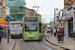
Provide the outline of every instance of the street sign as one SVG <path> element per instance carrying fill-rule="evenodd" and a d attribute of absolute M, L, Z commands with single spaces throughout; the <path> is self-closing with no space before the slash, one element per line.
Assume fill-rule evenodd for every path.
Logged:
<path fill-rule="evenodd" d="M 51 26 L 51 21 L 50 24 Z"/>
<path fill-rule="evenodd" d="M 8 16 L 4 19 L 8 22 L 9 22 L 11 18 Z"/>
<path fill-rule="evenodd" d="M 9 43 L 9 22 L 11 19 L 11 15 L 7 15 L 5 19 L 8 23 L 8 34 L 7 43 Z"/>

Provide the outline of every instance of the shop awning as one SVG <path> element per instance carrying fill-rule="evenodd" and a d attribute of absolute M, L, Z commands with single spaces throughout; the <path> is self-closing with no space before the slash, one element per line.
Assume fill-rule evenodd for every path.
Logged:
<path fill-rule="evenodd" d="M 3 27 L 8 27 L 8 25 L 4 23 L 0 23 L 0 26 Z"/>

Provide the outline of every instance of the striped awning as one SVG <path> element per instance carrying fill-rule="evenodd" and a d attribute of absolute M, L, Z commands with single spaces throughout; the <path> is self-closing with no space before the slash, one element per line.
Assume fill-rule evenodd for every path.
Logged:
<path fill-rule="evenodd" d="M 0 23 L 0 26 L 3 27 L 8 27 L 8 25 L 4 23 Z"/>

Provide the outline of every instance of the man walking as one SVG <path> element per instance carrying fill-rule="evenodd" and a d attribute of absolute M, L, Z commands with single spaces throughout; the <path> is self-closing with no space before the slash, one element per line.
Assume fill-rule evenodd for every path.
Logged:
<path fill-rule="evenodd" d="M 0 28 L 0 43 L 1 45 L 2 34 L 3 36 L 3 32 Z"/>
<path fill-rule="evenodd" d="M 47 30 L 47 33 L 50 33 L 49 27 Z"/>
<path fill-rule="evenodd" d="M 53 30 L 54 36 L 55 38 L 56 36 L 56 32 L 58 31 L 54 28 Z"/>

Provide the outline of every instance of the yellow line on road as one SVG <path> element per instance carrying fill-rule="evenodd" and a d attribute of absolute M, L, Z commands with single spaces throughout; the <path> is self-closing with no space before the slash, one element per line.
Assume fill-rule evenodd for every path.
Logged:
<path fill-rule="evenodd" d="M 20 50 L 19 44 L 21 43 L 18 41 L 18 50 Z"/>
<path fill-rule="evenodd" d="M 20 44 L 19 40 L 17 40 L 15 50 L 20 50 L 19 44 Z"/>
<path fill-rule="evenodd" d="M 17 50 L 17 41 L 16 44 L 15 50 Z"/>

